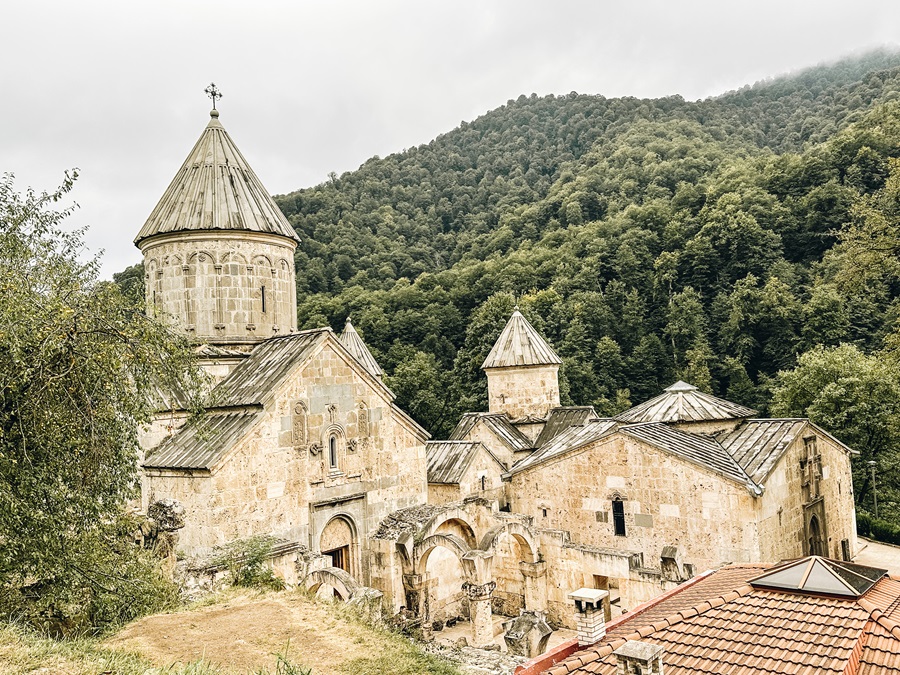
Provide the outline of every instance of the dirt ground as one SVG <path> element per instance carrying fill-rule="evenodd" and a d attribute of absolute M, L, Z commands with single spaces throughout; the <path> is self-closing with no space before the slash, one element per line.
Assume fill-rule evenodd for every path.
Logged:
<path fill-rule="evenodd" d="M 379 646 L 377 634 L 369 635 L 356 624 L 332 615 L 327 606 L 318 605 L 300 594 L 284 592 L 257 597 L 239 596 L 224 603 L 190 611 L 150 616 L 131 624 L 105 643 L 112 648 L 138 652 L 159 667 L 167 667 L 203 659 L 221 667 L 226 672 L 245 673 L 264 668 L 274 671 L 277 653 L 283 654 L 293 662 L 313 668 L 316 675 L 339 675 L 341 664 L 356 658 L 370 656 Z"/>

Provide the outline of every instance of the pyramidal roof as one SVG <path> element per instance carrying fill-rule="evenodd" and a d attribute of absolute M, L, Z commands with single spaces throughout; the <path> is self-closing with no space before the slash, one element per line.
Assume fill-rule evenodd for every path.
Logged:
<path fill-rule="evenodd" d="M 839 561 L 817 556 L 811 556 L 784 563 L 750 580 L 750 584 L 755 587 L 856 598 L 866 593 L 876 583 L 887 574 L 887 570 Z"/>
<path fill-rule="evenodd" d="M 618 421 L 631 423 L 654 422 L 675 423 L 750 418 L 757 414 L 757 411 L 702 392 L 698 388 L 683 381 L 679 381 L 669 387 L 660 395 L 621 413 L 615 417 Z"/>
<path fill-rule="evenodd" d="M 562 363 L 560 358 L 553 349 L 516 308 L 487 357 L 482 365 L 482 369 L 522 366 L 530 366 L 558 364 Z"/>
<path fill-rule="evenodd" d="M 213 108 L 210 121 L 178 172 L 135 239 L 135 245 L 154 235 L 184 231 L 235 230 L 273 234 L 299 241 L 298 236 L 240 152 L 218 119 L 219 113 Z"/>
<path fill-rule="evenodd" d="M 339 338 L 341 343 L 368 372 L 377 378 L 381 378 L 383 372 L 368 349 L 360 336 L 353 326 L 348 316 L 344 329 Z"/>

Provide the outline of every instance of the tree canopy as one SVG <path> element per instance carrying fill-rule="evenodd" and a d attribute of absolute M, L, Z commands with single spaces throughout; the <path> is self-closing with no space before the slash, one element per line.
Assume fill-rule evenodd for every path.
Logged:
<path fill-rule="evenodd" d="M 152 563 L 126 540 L 128 524 L 123 519 L 126 501 L 136 495 L 139 425 L 148 423 L 165 399 L 161 392 L 178 392 L 182 402 L 198 401 L 200 382 L 189 346 L 164 326 L 146 317 L 139 307 L 124 299 L 116 284 L 97 281 L 97 261 L 85 259 L 81 231 L 67 231 L 63 222 L 73 207 L 55 209 L 72 187 L 74 174 L 54 193 L 15 192 L 11 174 L 0 177 L 0 613 L 13 613 L 60 630 L 82 630 L 132 616 L 158 600 L 161 581 L 153 574 Z"/>

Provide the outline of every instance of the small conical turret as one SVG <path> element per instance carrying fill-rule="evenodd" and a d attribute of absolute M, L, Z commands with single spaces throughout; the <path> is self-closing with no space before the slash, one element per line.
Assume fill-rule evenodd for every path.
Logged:
<path fill-rule="evenodd" d="M 558 370 L 561 360 L 549 344 L 525 318 L 517 307 L 482 365 L 488 378 L 489 412 L 503 412 L 514 420 L 529 418 L 546 418 L 550 409 L 560 405 Z"/>
<path fill-rule="evenodd" d="M 376 378 L 381 379 L 383 372 L 358 333 L 352 325 L 350 317 L 348 316 L 344 329 L 339 338 L 340 342 L 365 369 Z"/>

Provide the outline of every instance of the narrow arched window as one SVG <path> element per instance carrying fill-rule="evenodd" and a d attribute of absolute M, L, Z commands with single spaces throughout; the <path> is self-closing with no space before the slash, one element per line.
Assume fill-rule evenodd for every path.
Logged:
<path fill-rule="evenodd" d="M 624 504 L 620 498 L 617 497 L 612 500 L 612 506 L 614 529 L 615 536 L 626 536 L 626 532 L 624 512 Z"/>
<path fill-rule="evenodd" d="M 338 448 L 337 439 L 336 435 L 330 435 L 328 444 L 329 460 L 329 466 L 333 469 L 337 468 L 338 464 Z"/>
<path fill-rule="evenodd" d="M 260 289 L 261 291 L 261 309 L 263 314 L 267 313 L 266 304 L 266 286 L 262 285 Z"/>

